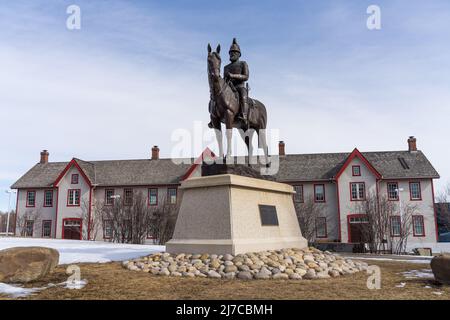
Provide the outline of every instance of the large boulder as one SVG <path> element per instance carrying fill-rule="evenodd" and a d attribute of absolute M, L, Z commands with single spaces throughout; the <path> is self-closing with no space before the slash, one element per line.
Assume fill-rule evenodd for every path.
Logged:
<path fill-rule="evenodd" d="M 0 251 L 0 282 L 11 283 L 25 283 L 41 279 L 43 277 L 52 272 L 59 262 L 59 253 L 54 249 L 43 247 L 15 247 Z"/>
<path fill-rule="evenodd" d="M 439 282 L 445 284 L 450 284 L 450 254 L 443 254 L 433 258 L 431 262 L 431 266 L 435 279 Z"/>

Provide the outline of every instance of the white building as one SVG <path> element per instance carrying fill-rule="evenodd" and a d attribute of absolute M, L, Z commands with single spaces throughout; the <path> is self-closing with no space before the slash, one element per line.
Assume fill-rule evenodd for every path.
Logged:
<path fill-rule="evenodd" d="M 423 153 L 416 148 L 416 139 L 412 136 L 408 140 L 408 151 L 361 152 L 356 149 L 349 153 L 303 154 L 285 154 L 283 141 L 279 146 L 279 172 L 275 175 L 275 180 L 293 185 L 297 193 L 292 201 L 303 203 L 307 197 L 312 197 L 317 204 L 323 207 L 323 215 L 317 218 L 316 239 L 325 242 L 358 243 L 361 239 L 356 224 L 365 223 L 364 215 L 357 211 L 355 203 L 365 200 L 369 193 L 384 197 L 398 204 L 398 215 L 391 216 L 391 232 L 394 237 L 399 227 L 402 205 L 415 204 L 417 211 L 413 217 L 413 231 L 408 241 L 410 247 L 423 247 L 437 242 L 437 227 L 434 206 L 433 179 L 438 179 L 439 175 Z M 197 160 L 190 159 L 192 164 L 177 164 L 171 159 L 159 159 L 159 150 L 155 145 L 150 159 L 133 160 L 85 161 L 75 158 L 68 162 L 48 162 L 48 153 L 45 149 L 41 154 L 41 160 L 16 182 L 10 187 L 18 190 L 17 203 L 18 219 L 32 217 L 23 222 L 26 236 L 74 239 L 93 239 L 87 231 L 94 201 L 113 203 L 111 196 L 119 195 L 123 201 L 128 201 L 135 191 L 144 191 L 148 196 L 148 206 L 157 206 L 165 199 L 176 201 L 178 187 L 182 180 L 200 175 L 200 164 L 203 157 L 215 157 L 207 148 Z M 97 234 L 97 240 L 108 238 L 107 223 L 104 231 Z"/>

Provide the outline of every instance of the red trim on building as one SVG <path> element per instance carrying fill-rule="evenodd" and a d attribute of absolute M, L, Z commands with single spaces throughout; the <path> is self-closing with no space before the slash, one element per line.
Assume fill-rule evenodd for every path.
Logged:
<path fill-rule="evenodd" d="M 52 236 L 52 220 L 44 220 L 42 222 L 42 230 L 41 237 L 44 238 L 51 238 Z M 45 237 L 44 234 L 44 226 L 45 222 L 49 222 L 50 221 L 50 235 L 49 237 Z"/>
<path fill-rule="evenodd" d="M 14 236 L 16 236 L 17 222 L 17 218 L 19 214 L 19 210 L 17 209 L 19 209 L 18 204 L 20 189 L 17 190 L 16 199 L 16 206 L 15 211 L 16 215 L 15 215 L 14 232 Z"/>
<path fill-rule="evenodd" d="M 123 202 L 124 206 L 131 206 L 133 203 L 133 196 L 134 196 L 133 192 L 133 188 L 129 188 L 127 187 L 123 189 Z M 127 195 L 126 197 L 127 191 L 131 191 L 131 198 L 129 203 L 125 200 L 127 200 Z"/>
<path fill-rule="evenodd" d="M 167 194 L 166 192 L 167 198 L 167 200 L 169 204 L 172 204 L 170 197 L 169 191 L 170 189 L 174 189 L 175 191 L 175 198 L 177 202 L 178 200 L 178 188 L 173 188 L 174 187 L 170 188 L 167 188 Z"/>
<path fill-rule="evenodd" d="M 339 189 L 339 184 L 337 179 L 336 181 L 337 198 L 338 216 L 338 241 L 341 242 L 342 242 L 341 225 L 341 215 L 340 206 Z"/>
<path fill-rule="evenodd" d="M 422 193 L 421 182 L 419 181 L 409 181 L 409 187 L 410 197 L 410 201 L 422 201 Z M 419 194 L 420 198 L 416 198 L 414 199 L 412 198 L 411 185 L 413 183 L 418 183 L 419 187 Z"/>
<path fill-rule="evenodd" d="M 36 194 L 37 196 L 36 190 L 27 190 L 26 197 L 25 202 L 26 200 L 26 207 L 28 208 L 32 208 L 36 207 Z M 28 194 L 30 193 L 34 193 L 34 203 L 33 205 L 29 205 L 28 200 Z"/>
<path fill-rule="evenodd" d="M 366 166 L 375 176 L 377 179 L 381 179 L 382 176 L 359 151 L 356 147 L 349 156 L 341 168 L 338 172 L 335 177 L 337 180 L 340 176 L 348 166 L 355 157 L 359 158 Z"/>
<path fill-rule="evenodd" d="M 390 221 L 390 236 L 393 237 L 400 237 L 402 232 L 402 227 L 401 216 L 399 215 L 394 215 L 389 217 L 390 218 L 389 223 Z M 394 219 L 398 220 L 400 225 L 400 234 L 398 235 L 394 235 L 392 231 L 393 231 L 392 224 L 392 220 L 394 220 Z"/>
<path fill-rule="evenodd" d="M 426 237 L 426 235 L 424 219 L 423 215 L 414 215 L 412 216 L 412 220 L 413 236 L 416 237 Z M 422 224 L 423 234 L 416 234 L 415 229 L 415 219 L 418 218 L 420 219 Z"/>
<path fill-rule="evenodd" d="M 364 181 L 359 181 L 357 182 L 349 182 L 350 200 L 351 202 L 360 201 L 365 201 L 366 199 L 366 186 Z M 362 199 L 353 199 L 352 194 L 352 184 L 361 184 L 361 182 L 364 186 L 364 194 Z M 358 196 L 359 194 L 359 187 L 358 189 Z"/>
<path fill-rule="evenodd" d="M 69 207 L 79 207 L 81 202 L 81 189 L 68 189 L 67 192 L 67 199 L 66 206 Z M 79 198 L 78 199 L 78 204 L 69 204 L 69 195 L 70 191 L 78 191 Z M 75 199 L 75 192 L 74 194 L 74 201 Z"/>
<path fill-rule="evenodd" d="M 110 195 L 111 202 L 112 203 L 109 203 L 109 199 L 107 195 L 108 193 L 108 191 L 112 191 L 112 196 L 116 195 L 115 194 L 115 189 L 109 188 L 107 188 L 106 190 L 105 188 L 104 205 L 106 206 L 110 206 L 114 205 L 114 199 L 113 197 L 112 199 Z"/>
<path fill-rule="evenodd" d="M 53 184 L 55 186 L 57 186 L 60 181 L 65 175 L 69 169 L 73 166 L 75 166 L 81 174 L 82 176 L 90 187 L 92 187 L 92 183 L 91 182 L 79 165 L 74 158 L 68 163 L 68 164 L 63 171 L 62 171 Z"/>
<path fill-rule="evenodd" d="M 55 228 L 54 238 L 57 238 L 57 232 L 58 220 L 58 216 L 59 200 L 59 187 L 56 187 L 56 203 L 55 224 Z"/>
<path fill-rule="evenodd" d="M 91 227 L 91 218 L 92 200 L 92 196 L 93 188 L 90 188 L 89 191 L 89 200 L 88 217 L 88 225 L 87 240 L 92 240 L 90 239 Z"/>
<path fill-rule="evenodd" d="M 69 221 L 80 221 L 80 239 L 78 240 L 82 240 L 82 229 L 83 225 L 82 220 L 81 218 L 65 218 L 63 219 L 62 220 L 62 239 L 64 239 L 64 223 L 66 220 Z"/>
<path fill-rule="evenodd" d="M 431 183 L 432 193 L 432 198 L 434 214 L 435 222 L 435 228 L 436 238 L 436 242 L 438 242 L 439 238 L 438 224 L 437 221 L 437 212 L 435 203 L 435 199 L 434 186 L 433 179 L 430 179 Z"/>
<path fill-rule="evenodd" d="M 159 193 L 158 188 L 148 188 L 148 206 L 157 206 L 159 201 L 158 200 L 159 195 L 158 195 Z M 155 204 L 151 204 L 150 201 L 150 194 L 151 190 L 156 190 L 156 202 Z"/>
<path fill-rule="evenodd" d="M 72 174 L 71 177 L 71 184 L 78 184 L 79 182 L 79 175 L 77 174 Z"/>
<path fill-rule="evenodd" d="M 105 236 L 106 222 L 112 223 L 111 222 L 113 221 L 110 219 L 106 219 L 102 220 L 102 227 L 103 235 L 103 239 L 111 239 L 111 237 L 107 237 Z M 112 231 L 112 226 L 111 229 Z"/>
<path fill-rule="evenodd" d="M 54 190 L 52 189 L 45 189 L 44 192 L 44 198 L 43 207 L 53 207 L 53 205 L 54 199 L 53 201 Z M 46 206 L 46 192 L 51 192 L 52 196 L 52 204 L 48 206 L 47 204 Z"/>
<path fill-rule="evenodd" d="M 293 195 L 293 199 L 295 203 L 304 203 L 304 185 L 302 184 L 296 184 L 291 186 L 294 188 L 294 192 L 295 191 L 295 187 L 301 187 L 301 200 L 296 200 L 295 197 L 297 194 L 295 194 Z"/>
<path fill-rule="evenodd" d="M 366 217 L 366 214 L 351 214 L 347 215 L 347 227 L 348 239 L 348 243 L 352 243 L 351 234 L 350 222 L 350 218 L 365 217 Z"/>
<path fill-rule="evenodd" d="M 352 165 L 352 176 L 361 176 L 361 166 L 359 165 Z M 355 168 L 359 168 L 358 169 L 359 174 L 355 174 Z"/>
<path fill-rule="evenodd" d="M 399 201 L 399 191 L 397 191 L 396 195 L 397 195 L 396 199 L 390 198 L 389 195 L 389 190 L 388 185 L 391 184 L 395 184 L 397 185 L 396 189 L 399 189 L 399 182 L 397 181 L 386 181 L 386 189 L 387 197 L 388 201 Z"/>
<path fill-rule="evenodd" d="M 315 184 L 313 185 L 314 195 L 314 202 L 319 203 L 325 203 L 326 201 L 326 195 L 325 188 L 325 184 Z M 318 186 L 321 185 L 323 186 L 323 198 L 325 199 L 321 200 L 317 200 L 316 197 L 316 186 Z"/>
<path fill-rule="evenodd" d="M 215 154 L 207 147 L 194 162 L 191 166 L 187 171 L 185 175 L 181 178 L 181 181 L 188 179 L 190 177 L 197 167 L 203 163 L 203 159 L 207 156 L 211 158 L 213 160 L 217 159 L 216 158 Z"/>
<path fill-rule="evenodd" d="M 326 217 L 317 217 L 315 221 L 316 237 L 317 238 L 328 238 L 327 226 L 327 222 Z M 325 235 L 323 236 L 319 236 L 317 233 L 317 221 L 320 220 L 318 219 L 326 221 L 324 222 L 325 228 Z"/>

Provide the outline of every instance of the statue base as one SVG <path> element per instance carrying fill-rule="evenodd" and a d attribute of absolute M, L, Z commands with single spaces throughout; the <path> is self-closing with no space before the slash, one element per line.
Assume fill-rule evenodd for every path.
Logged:
<path fill-rule="evenodd" d="M 183 192 L 179 213 L 172 239 L 166 243 L 166 251 L 173 254 L 182 253 L 196 253 L 235 254 L 287 248 L 303 248 L 307 246 L 307 241 L 302 236 L 295 211 L 292 196 L 294 192 L 292 186 L 285 184 L 233 174 L 219 174 L 193 178 L 183 181 L 180 187 Z M 224 167 L 217 167 L 213 170 L 224 170 Z"/>

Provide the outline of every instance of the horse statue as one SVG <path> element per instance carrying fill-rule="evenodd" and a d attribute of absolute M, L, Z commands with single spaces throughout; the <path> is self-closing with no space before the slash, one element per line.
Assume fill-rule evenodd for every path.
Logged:
<path fill-rule="evenodd" d="M 228 163 L 231 159 L 232 145 L 232 129 L 237 128 L 242 138 L 246 144 L 248 152 L 249 166 L 253 151 L 252 142 L 253 134 L 256 132 L 258 136 L 258 146 L 264 149 L 265 165 L 269 165 L 268 151 L 266 139 L 267 115 L 266 109 L 263 103 L 255 99 L 248 98 L 249 111 L 248 112 L 248 119 L 246 122 L 238 116 L 240 110 L 239 95 L 233 88 L 231 84 L 226 82 L 221 76 L 220 72 L 221 66 L 220 45 L 217 46 L 216 51 L 212 51 L 210 44 L 208 44 L 208 77 L 211 95 L 211 101 L 215 107 L 210 108 L 211 125 L 215 132 L 219 148 L 219 154 L 220 158 L 224 157 L 223 147 L 222 124 L 223 122 L 226 128 L 227 150 L 225 161 Z"/>

